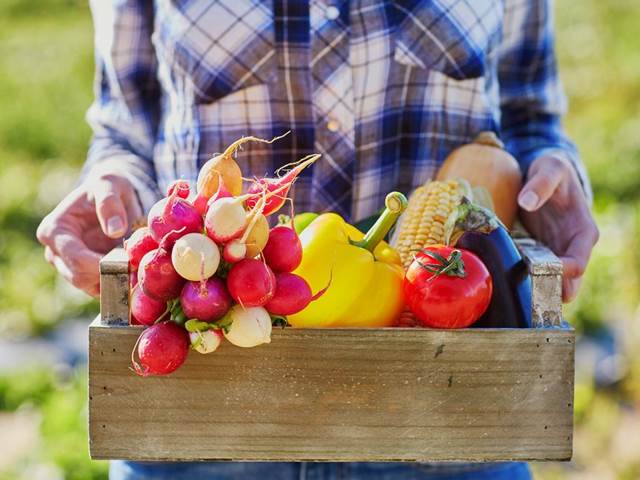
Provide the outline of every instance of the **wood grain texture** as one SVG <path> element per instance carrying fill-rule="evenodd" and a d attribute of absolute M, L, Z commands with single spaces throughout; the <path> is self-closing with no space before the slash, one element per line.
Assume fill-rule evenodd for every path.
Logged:
<path fill-rule="evenodd" d="M 529 270 L 532 275 L 558 275 L 562 274 L 562 264 L 558 257 L 547 247 L 532 239 L 527 238 L 525 239 L 517 239 L 516 244 L 519 248 L 528 266 Z"/>
<path fill-rule="evenodd" d="M 218 352 L 207 356 L 191 352 L 187 362 L 172 376 L 140 378 L 129 370 L 131 350 L 141 329 L 134 327 L 106 327 L 97 320 L 90 328 L 89 388 L 90 450 L 92 458 L 152 460 L 426 461 L 567 460 L 572 455 L 574 334 L 572 330 L 509 329 L 444 331 L 423 329 L 293 330 L 275 330 L 271 344 L 244 350 L 225 342 Z"/>
<path fill-rule="evenodd" d="M 530 239 L 518 239 L 516 243 L 528 267 L 532 282 L 532 320 L 534 328 L 562 327 L 562 262 L 547 247 Z"/>
<path fill-rule="evenodd" d="M 128 273 L 128 259 L 125 250 L 122 248 L 115 248 L 103 257 L 100 262 L 100 274 L 121 274 Z"/>
<path fill-rule="evenodd" d="M 118 325 L 123 326 L 129 324 L 129 284 L 128 261 L 125 251 L 121 248 L 116 248 L 103 257 L 100 263 L 100 309 L 102 322 L 108 325 Z"/>

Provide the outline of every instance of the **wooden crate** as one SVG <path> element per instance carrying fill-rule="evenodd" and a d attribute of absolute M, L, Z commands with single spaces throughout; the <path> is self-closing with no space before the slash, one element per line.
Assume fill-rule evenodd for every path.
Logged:
<path fill-rule="evenodd" d="M 129 370 L 132 349 L 141 329 L 128 325 L 128 278 L 126 258 L 120 249 L 109 254 L 101 264 L 102 312 L 89 329 L 89 431 L 91 455 L 93 459 L 283 461 L 444 461 L 569 460 L 572 454 L 574 355 L 574 331 L 562 322 L 560 296 L 560 263 L 548 250 L 528 240 L 518 242 L 533 276 L 533 302 L 535 329 L 469 329 L 452 331 L 424 329 L 276 329 L 270 344 L 246 350 L 226 343 L 215 353 L 207 356 L 191 353 L 186 363 L 172 376 L 141 378 Z"/>

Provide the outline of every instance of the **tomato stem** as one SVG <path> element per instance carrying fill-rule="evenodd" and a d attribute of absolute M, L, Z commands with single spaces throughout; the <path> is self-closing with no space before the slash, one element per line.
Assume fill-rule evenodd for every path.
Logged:
<path fill-rule="evenodd" d="M 461 251 L 456 249 L 451 252 L 447 258 L 444 257 L 438 253 L 424 248 L 421 252 L 435 260 L 435 263 L 422 263 L 418 258 L 414 256 L 415 260 L 421 267 L 433 275 L 429 280 L 430 281 L 443 274 L 450 276 L 462 278 L 466 277 L 466 273 Z"/>

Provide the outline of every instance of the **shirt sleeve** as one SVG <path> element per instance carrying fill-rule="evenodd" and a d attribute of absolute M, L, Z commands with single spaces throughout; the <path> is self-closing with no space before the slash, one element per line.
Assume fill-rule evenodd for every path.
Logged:
<path fill-rule="evenodd" d="M 94 91 L 95 99 L 87 113 L 87 120 L 94 132 L 86 161 L 80 179 L 84 179 L 102 171 L 116 172 L 128 178 L 135 188 L 143 210 L 147 211 L 160 197 L 153 160 L 153 153 L 159 114 L 159 88 L 156 72 L 156 58 L 151 39 L 153 28 L 153 3 L 146 0 L 113 1 L 109 0 L 91 0 L 91 7 L 95 32 L 95 61 L 96 65 Z"/>
<path fill-rule="evenodd" d="M 498 75 L 500 92 L 501 120 L 501 133 L 507 149 L 517 158 L 525 176 L 532 161 L 545 154 L 555 154 L 568 158 L 576 170 L 586 195 L 591 200 L 592 194 L 589 179 L 575 146 L 566 135 L 562 127 L 561 120 L 567 108 L 567 103 L 558 74 L 556 61 L 554 41 L 553 0 L 505 0 L 503 37 L 499 51 Z"/>

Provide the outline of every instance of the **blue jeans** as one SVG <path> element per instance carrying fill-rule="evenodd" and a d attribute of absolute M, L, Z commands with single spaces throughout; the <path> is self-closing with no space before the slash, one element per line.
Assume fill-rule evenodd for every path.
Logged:
<path fill-rule="evenodd" d="M 527 463 L 457 464 L 418 464 L 396 463 L 253 463 L 183 462 L 136 462 L 112 461 L 110 468 L 110 480 L 248 480 L 256 479 L 265 480 L 531 480 L 531 474 Z"/>

